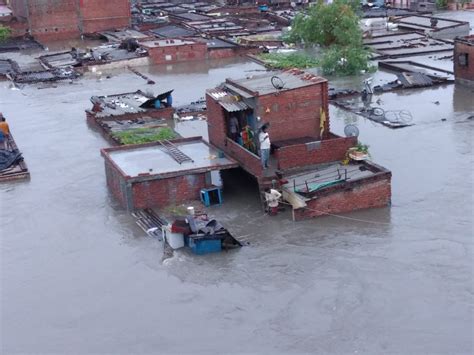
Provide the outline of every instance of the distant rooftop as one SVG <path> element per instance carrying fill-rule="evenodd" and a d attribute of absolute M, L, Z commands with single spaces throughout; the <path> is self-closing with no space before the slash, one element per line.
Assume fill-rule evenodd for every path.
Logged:
<path fill-rule="evenodd" d="M 458 42 L 470 45 L 474 45 L 474 34 L 469 36 L 459 37 L 455 38 L 455 42 Z"/>
<path fill-rule="evenodd" d="M 136 39 L 143 39 L 149 37 L 149 36 L 141 32 L 135 30 L 129 29 L 125 29 L 127 30 L 106 31 L 100 32 L 101 35 L 107 38 L 108 41 L 113 42 L 120 42 L 127 39 L 131 38 Z"/>
<path fill-rule="evenodd" d="M 96 112 L 97 117 L 117 116 L 132 113 L 146 112 L 147 109 L 154 108 L 154 103 L 157 99 L 160 100 L 165 99 L 172 91 L 166 92 L 155 97 L 139 90 L 135 92 L 103 96 L 93 96 L 90 101 L 101 106 L 102 111 Z"/>
<path fill-rule="evenodd" d="M 148 48 L 164 47 L 179 46 L 192 45 L 197 43 L 197 42 L 189 40 L 173 39 L 161 39 L 159 40 L 141 42 L 141 45 Z"/>
<path fill-rule="evenodd" d="M 446 28 L 460 26 L 466 24 L 470 24 L 467 22 L 454 20 L 443 18 L 428 16 L 412 15 L 414 16 L 406 16 L 399 18 L 396 22 L 407 27 L 426 30 L 427 29 L 435 30 L 446 29 Z M 438 20 L 435 27 L 431 27 L 431 19 L 435 19 Z"/>
<path fill-rule="evenodd" d="M 167 25 L 165 26 L 150 30 L 152 33 L 159 37 L 166 38 L 188 37 L 195 36 L 196 32 L 192 30 L 183 28 L 183 27 L 175 25 Z"/>
<path fill-rule="evenodd" d="M 230 79 L 226 79 L 226 84 L 235 85 L 246 89 L 259 95 L 265 95 L 284 90 L 289 90 L 314 85 L 322 82 L 326 82 L 327 80 L 309 73 L 304 72 L 300 70 L 287 70 L 289 71 L 269 72 L 264 74 L 236 80 Z M 282 85 L 282 89 L 277 89 L 278 85 Z"/>

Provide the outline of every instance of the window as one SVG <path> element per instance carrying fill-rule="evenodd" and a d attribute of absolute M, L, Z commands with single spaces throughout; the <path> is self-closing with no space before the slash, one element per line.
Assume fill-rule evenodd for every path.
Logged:
<path fill-rule="evenodd" d="M 459 66 L 468 66 L 468 53 L 460 53 L 458 57 L 458 62 Z"/>

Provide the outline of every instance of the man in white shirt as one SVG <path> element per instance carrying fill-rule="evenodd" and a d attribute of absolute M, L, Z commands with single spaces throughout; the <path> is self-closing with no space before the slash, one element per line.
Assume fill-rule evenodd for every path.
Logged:
<path fill-rule="evenodd" d="M 268 132 L 267 133 L 268 128 L 267 125 L 263 125 L 259 134 L 260 152 L 262 167 L 265 169 L 269 168 L 268 167 L 268 162 L 270 154 L 270 150 L 271 144 Z"/>
<path fill-rule="evenodd" d="M 279 200 L 282 195 L 281 193 L 274 189 L 267 188 L 266 190 L 265 188 L 265 198 L 267 203 L 269 215 L 273 216 L 277 214 L 278 212 Z"/>

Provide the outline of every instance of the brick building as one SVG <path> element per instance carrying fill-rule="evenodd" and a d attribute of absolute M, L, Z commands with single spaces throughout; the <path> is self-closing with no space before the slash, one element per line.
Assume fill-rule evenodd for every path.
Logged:
<path fill-rule="evenodd" d="M 151 61 L 155 64 L 159 64 L 172 63 L 195 60 L 202 60 L 207 58 L 207 47 L 206 43 L 186 39 L 159 39 L 161 40 L 148 41 L 139 43 L 148 51 Z"/>
<path fill-rule="evenodd" d="M 154 143 L 107 148 L 101 151 L 105 161 L 106 179 L 110 191 L 123 207 L 129 210 L 157 207 L 179 204 L 199 199 L 201 190 L 213 185 L 211 171 L 235 168 L 238 164 L 230 158 L 220 157 L 216 149 L 203 141 L 200 137 L 189 138 L 174 140 L 165 144 L 160 142 Z"/>
<path fill-rule="evenodd" d="M 326 79 L 297 70 L 265 74 L 235 81 L 228 79 L 219 87 L 206 92 L 209 141 L 239 163 L 241 167 L 256 179 L 261 189 L 280 180 L 285 199 L 293 205 L 293 216 L 295 220 L 330 213 L 341 213 L 363 208 L 387 206 L 391 199 L 391 173 L 384 168 L 369 162 L 354 162 L 348 165 L 341 162 L 346 159 L 349 149 L 357 145 L 357 137 L 340 137 L 331 132 L 328 107 L 328 84 Z M 272 151 L 269 169 L 262 169 L 258 149 L 258 130 L 264 124 L 270 125 L 269 132 L 272 144 Z M 230 122 L 236 118 L 242 134 L 237 137 L 230 130 Z"/>
<path fill-rule="evenodd" d="M 474 86 L 474 35 L 463 37 L 459 37 L 455 39 L 454 54 L 454 71 L 455 77 L 457 82 L 468 85 Z"/>
<path fill-rule="evenodd" d="M 87 121 L 90 126 L 96 129 L 112 144 L 116 145 L 118 142 L 113 136 L 115 126 L 120 125 L 122 130 L 131 123 L 137 123 L 143 127 L 157 125 L 163 120 L 169 120 L 173 118 L 174 109 L 172 106 L 172 91 L 165 92 L 156 96 L 149 95 L 139 90 L 134 92 L 103 96 L 93 96 L 91 99 L 93 106 L 91 110 L 86 110 Z"/>
<path fill-rule="evenodd" d="M 130 4 L 129 0 L 55 0 L 12 0 L 10 5 L 16 17 L 26 23 L 30 34 L 39 39 L 47 40 L 64 39 L 77 37 L 81 34 L 123 27 L 128 27 L 130 24 Z"/>

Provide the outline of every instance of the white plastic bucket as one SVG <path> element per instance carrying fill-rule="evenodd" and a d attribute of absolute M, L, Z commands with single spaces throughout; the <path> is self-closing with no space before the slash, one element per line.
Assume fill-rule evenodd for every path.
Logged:
<path fill-rule="evenodd" d="M 195 212 L 195 211 L 194 207 L 190 206 L 191 207 L 187 207 L 187 211 L 188 215 L 194 216 Z"/>
<path fill-rule="evenodd" d="M 172 233 L 171 230 L 171 226 L 168 226 L 165 232 L 167 244 L 168 243 L 172 249 L 178 249 L 184 247 L 184 235 L 181 233 Z"/>

